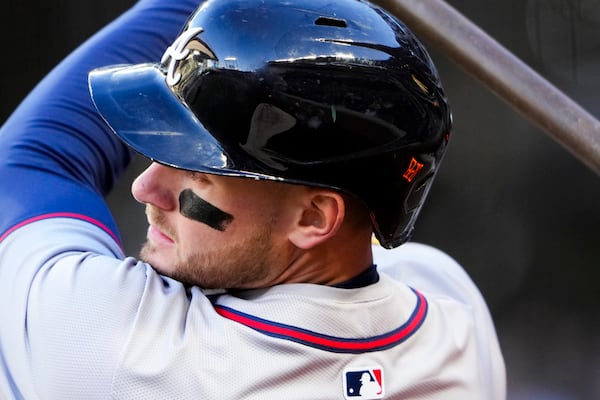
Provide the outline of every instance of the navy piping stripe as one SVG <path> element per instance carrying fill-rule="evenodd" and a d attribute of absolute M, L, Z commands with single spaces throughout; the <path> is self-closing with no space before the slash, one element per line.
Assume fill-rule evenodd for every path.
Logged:
<path fill-rule="evenodd" d="M 269 336 L 299 343 L 311 347 L 327 351 L 339 353 L 363 353 L 384 350 L 395 346 L 405 341 L 415 333 L 423 323 L 427 315 L 428 305 L 426 298 L 419 292 L 413 289 L 418 301 L 411 315 L 406 322 L 397 328 L 384 334 L 365 338 L 344 338 L 327 335 L 297 327 L 267 320 L 221 305 L 215 305 L 216 312 L 225 318 L 229 319 Z"/>

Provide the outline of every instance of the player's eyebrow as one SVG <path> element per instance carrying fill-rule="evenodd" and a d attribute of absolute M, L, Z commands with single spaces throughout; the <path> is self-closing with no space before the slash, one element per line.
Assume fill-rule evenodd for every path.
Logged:
<path fill-rule="evenodd" d="M 209 179 L 206 173 L 204 173 L 196 171 L 186 171 L 188 175 L 192 180 L 196 181 L 200 181 L 209 182 Z"/>
<path fill-rule="evenodd" d="M 179 201 L 180 213 L 186 217 L 205 224 L 218 231 L 225 231 L 226 227 L 233 221 L 234 217 L 230 214 L 221 210 L 196 194 L 190 189 L 184 189 L 179 196 Z"/>

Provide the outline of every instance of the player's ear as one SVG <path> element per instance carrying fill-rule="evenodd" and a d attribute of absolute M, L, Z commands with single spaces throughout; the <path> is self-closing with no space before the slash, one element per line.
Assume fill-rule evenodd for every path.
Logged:
<path fill-rule="evenodd" d="M 322 243 L 336 234 L 340 227 L 344 219 L 345 213 L 345 203 L 343 197 L 338 193 L 334 191 L 323 189 L 316 189 L 312 188 L 304 193 L 306 197 L 302 202 L 302 206 L 298 213 L 294 228 L 289 234 L 289 238 L 292 243 L 299 248 L 305 249 L 309 249 Z"/>

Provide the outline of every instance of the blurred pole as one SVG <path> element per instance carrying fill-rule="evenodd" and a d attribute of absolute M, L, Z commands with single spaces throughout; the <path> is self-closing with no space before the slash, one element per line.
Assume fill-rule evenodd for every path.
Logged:
<path fill-rule="evenodd" d="M 371 0 L 402 20 L 422 39 L 428 41 L 524 116 L 540 128 L 600 176 L 600 122 L 576 103 L 533 70 L 456 10 L 442 0 Z"/>

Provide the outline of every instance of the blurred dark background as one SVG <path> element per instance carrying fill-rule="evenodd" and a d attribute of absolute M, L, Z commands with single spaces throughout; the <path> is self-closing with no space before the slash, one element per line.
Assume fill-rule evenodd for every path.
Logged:
<path fill-rule="evenodd" d="M 600 234 L 600 179 L 557 144 L 450 61 L 439 50 L 429 46 L 441 75 L 454 111 L 455 128 L 450 148 L 417 227 L 415 239 L 441 248 L 459 261 L 477 283 L 488 302 L 495 320 L 507 367 L 509 399 L 567 400 L 600 398 Z M 452 0 L 451 4 L 598 118 L 600 114 L 600 0 Z M 5 0 L 0 19 L 2 62 L 0 77 L 0 121 L 4 121 L 21 100 L 50 69 L 87 37 L 132 4 L 133 0 L 121 0 L 90 2 L 73 0 L 38 1 Z M 135 254 L 145 235 L 144 211 L 130 199 L 128 179 L 123 179 L 109 199 L 122 231 L 127 252 Z M 134 177 L 146 164 L 138 159 L 127 172 L 128 178 Z"/>

